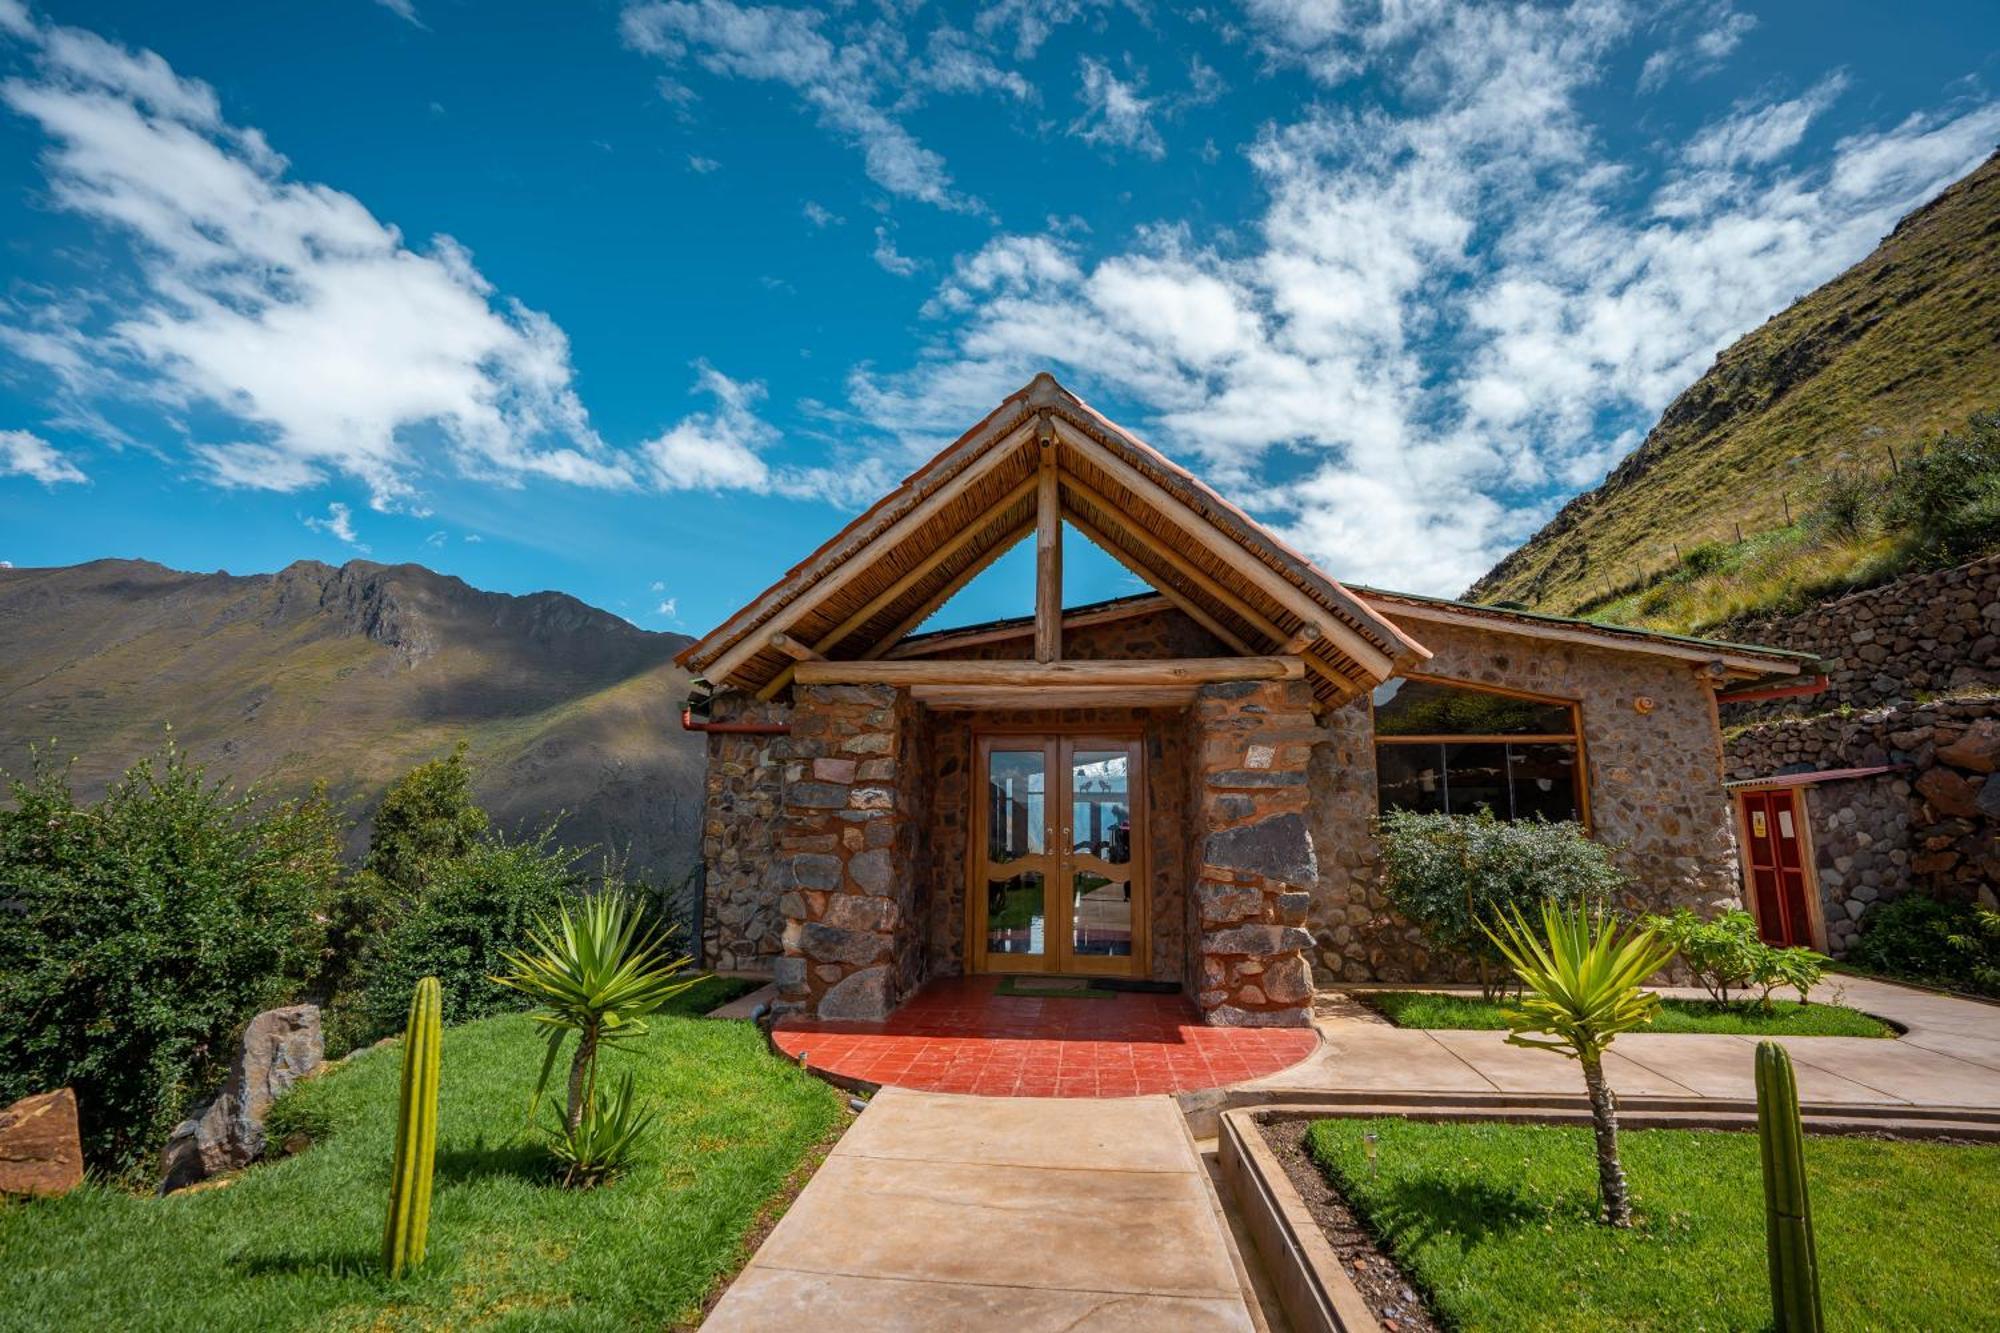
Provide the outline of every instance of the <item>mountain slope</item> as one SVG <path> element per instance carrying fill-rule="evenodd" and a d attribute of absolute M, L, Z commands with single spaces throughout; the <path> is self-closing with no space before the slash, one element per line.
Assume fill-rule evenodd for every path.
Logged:
<path fill-rule="evenodd" d="M 76 785 L 95 796 L 132 760 L 158 746 L 170 724 L 177 740 L 218 774 L 298 793 L 321 777 L 356 816 L 368 816 L 388 783 L 410 767 L 468 740 L 478 796 L 505 829 L 531 831 L 563 812 L 562 839 L 630 847 L 634 866 L 664 877 L 686 870 L 697 854 L 704 746 L 676 722 L 689 677 L 670 662 L 687 637 L 647 632 L 560 593 L 513 596 L 483 592 L 417 565 L 295 563 L 274 575 L 191 574 L 140 561 L 108 560 L 65 568 L 0 570 L 0 768 L 25 771 L 28 743 L 56 740 L 61 756 L 76 756 Z"/>
<path fill-rule="evenodd" d="M 1645 440 L 1598 487 L 1571 500 L 1541 531 L 1472 586 L 1466 598 L 1486 602 L 1513 600 L 1544 611 L 1575 613 L 1608 591 L 1669 568 L 1692 544 L 1775 528 L 1810 503 L 1822 478 L 1834 468 L 1887 472 L 1890 453 L 1962 425 L 1973 411 L 2000 405 L 2000 152 L 1899 223 L 1871 255 L 1720 353 L 1713 367 L 1671 404 Z"/>

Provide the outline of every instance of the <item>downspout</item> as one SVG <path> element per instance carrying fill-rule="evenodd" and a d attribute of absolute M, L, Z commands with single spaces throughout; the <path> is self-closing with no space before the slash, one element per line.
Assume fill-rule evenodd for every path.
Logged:
<path fill-rule="evenodd" d="M 694 721 L 691 708 L 684 708 L 681 718 L 682 727 L 687 731 L 722 734 L 763 735 L 789 735 L 792 731 L 791 723 L 706 721 Z"/>

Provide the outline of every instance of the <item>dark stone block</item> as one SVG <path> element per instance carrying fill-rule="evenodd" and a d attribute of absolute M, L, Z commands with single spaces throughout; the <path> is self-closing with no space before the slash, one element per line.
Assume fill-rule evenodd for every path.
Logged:
<path fill-rule="evenodd" d="M 808 922 L 803 929 L 801 948 L 805 956 L 815 961 L 844 963 L 858 966 L 874 962 L 886 951 L 887 939 L 873 932 L 843 929 L 820 922 Z"/>
<path fill-rule="evenodd" d="M 1205 777 L 1206 785 L 1213 788 L 1268 789 L 1303 787 L 1307 782 L 1307 774 L 1302 771 L 1236 769 L 1217 771 Z"/>
<path fill-rule="evenodd" d="M 1285 813 L 1253 824 L 1208 834 L 1202 852 L 1203 863 L 1221 868 L 1247 871 L 1290 884 L 1311 884 L 1317 882 L 1318 871 L 1312 843 L 1304 816 Z"/>
<path fill-rule="evenodd" d="M 834 855 L 812 854 L 799 854 L 792 858 L 793 883 L 799 888 L 827 891 L 838 889 L 841 883 L 842 865 L 840 858 Z"/>
<path fill-rule="evenodd" d="M 817 782 L 797 782 L 790 785 L 786 794 L 788 805 L 816 809 L 840 809 L 848 806 L 849 790 L 845 785 Z"/>

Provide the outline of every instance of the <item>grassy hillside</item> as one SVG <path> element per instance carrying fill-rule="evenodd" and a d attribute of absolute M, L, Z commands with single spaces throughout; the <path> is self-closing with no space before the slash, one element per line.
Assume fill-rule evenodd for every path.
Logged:
<path fill-rule="evenodd" d="M 477 771 L 475 793 L 505 827 L 528 829 L 564 812 L 563 839 L 629 846 L 636 866 L 666 876 L 692 863 L 698 837 L 703 747 L 674 721 L 689 678 L 669 660 L 687 639 L 644 631 L 559 593 L 517 597 L 482 592 L 416 565 L 297 563 L 274 575 L 189 574 L 138 561 L 101 561 L 69 568 L 0 570 L 0 769 L 25 769 L 28 744 L 55 741 L 62 756 L 75 756 L 78 789 L 94 797 L 126 764 L 159 745 L 166 727 L 215 773 L 296 792 L 319 778 L 365 817 L 391 779 L 466 739 Z"/>
<path fill-rule="evenodd" d="M 2000 153 L 1902 221 L 1872 255 L 1721 352 L 1713 368 L 1671 404 L 1645 440 L 1600 486 L 1570 502 L 1543 530 L 1473 586 L 1467 598 L 1485 602 L 1511 600 L 1556 613 L 1606 612 L 1614 593 L 1636 588 L 1677 567 L 1688 549 L 1705 542 L 1736 543 L 1785 526 L 1816 500 L 1827 474 L 1837 470 L 1886 475 L 1892 447 L 1900 454 L 2000 402 Z M 1872 553 L 1858 550 L 1852 563 L 1863 578 Z M 1818 570 L 1820 581 L 1843 577 L 1844 568 Z"/>

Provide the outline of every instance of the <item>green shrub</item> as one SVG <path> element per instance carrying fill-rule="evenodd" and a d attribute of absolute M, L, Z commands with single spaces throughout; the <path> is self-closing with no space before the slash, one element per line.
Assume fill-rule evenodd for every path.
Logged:
<path fill-rule="evenodd" d="M 170 740 L 158 754 L 137 763 L 93 806 L 77 802 L 66 770 L 36 752 L 31 775 L 10 781 L 11 808 L 0 812 L 0 1102 L 68 1085 L 78 1096 L 86 1162 L 114 1176 L 137 1173 L 185 1112 L 189 1100 L 212 1087 L 229 1058 L 234 1031 L 260 1008 L 292 998 L 320 958 L 324 912 L 339 876 L 340 825 L 323 798 L 279 803 L 211 781 Z"/>
<path fill-rule="evenodd" d="M 1494 994 L 1503 958 L 1486 931 L 1514 911 L 1536 911 L 1544 901 L 1564 906 L 1606 903 L 1626 882 L 1603 845 L 1590 839 L 1575 822 L 1501 821 L 1485 810 L 1469 816 L 1392 811 L 1379 821 L 1385 891 L 1396 908 L 1420 928 L 1433 947 L 1474 961 L 1489 998 Z"/>
<path fill-rule="evenodd" d="M 490 980 L 505 967 L 504 952 L 523 942 L 531 925 L 577 895 L 586 882 L 574 867 L 581 854 L 552 846 L 549 832 L 530 841 L 511 843 L 497 837 L 474 845 L 457 856 L 431 861 L 422 893 L 402 905 L 394 919 L 368 944 L 356 970 L 357 986 L 339 999 L 338 1039 L 350 1047 L 401 1031 L 412 990 L 421 978 L 435 975 L 441 987 L 444 1020 L 448 1025 L 524 1007 L 519 996 Z"/>
<path fill-rule="evenodd" d="M 1863 536 L 1870 526 L 1881 485 L 1878 479 L 1856 470 L 1835 469 L 1821 483 L 1817 501 L 1806 517 L 1808 529 L 1837 541 L 1851 541 Z"/>
<path fill-rule="evenodd" d="M 1944 435 L 1909 459 L 1891 483 L 1883 505 L 1884 523 L 1928 565 L 1950 564 L 1980 555 L 2000 544 L 2000 412 L 1976 413 L 1962 430 Z"/>
<path fill-rule="evenodd" d="M 1768 1007 L 1771 993 L 1782 986 L 1795 989 L 1802 1004 L 1824 976 L 1825 959 L 1809 948 L 1778 948 L 1763 942 L 1752 916 L 1739 908 L 1726 911 L 1710 921 L 1683 907 L 1668 916 L 1648 916 L 1644 923 L 1675 949 L 1698 983 L 1719 1003 L 1729 1003 L 1732 991 L 1757 991 L 1757 1003 Z"/>
<path fill-rule="evenodd" d="M 1719 571 L 1729 564 L 1732 556 L 1732 549 L 1728 544 L 1718 541 L 1705 541 L 1690 546 L 1684 555 L 1683 564 L 1691 574 L 1698 576 Z"/>
<path fill-rule="evenodd" d="M 2000 997 L 2000 913 L 1971 903 L 1945 902 L 1914 892 L 1874 907 L 1863 919 L 1862 934 L 1845 958 L 1857 966 L 1918 982 Z"/>

